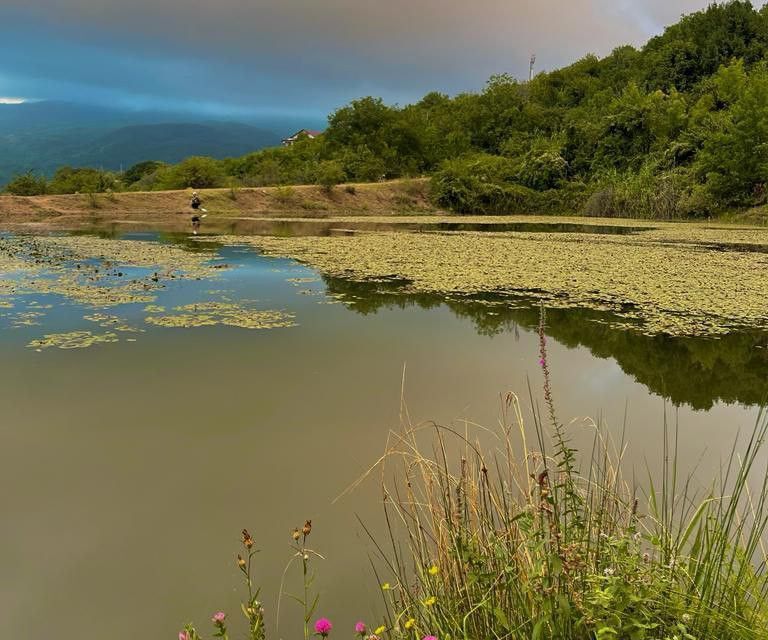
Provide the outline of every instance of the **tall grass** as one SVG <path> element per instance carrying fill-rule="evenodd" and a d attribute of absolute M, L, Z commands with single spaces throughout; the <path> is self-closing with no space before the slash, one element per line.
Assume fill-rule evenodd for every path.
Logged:
<path fill-rule="evenodd" d="M 544 408 L 535 408 L 527 426 L 518 395 L 505 394 L 498 429 L 468 428 L 464 431 L 436 424 L 409 425 L 392 434 L 385 453 L 372 469 L 380 469 L 386 530 L 382 533 L 361 522 L 378 550 L 373 563 L 386 608 L 386 623 L 371 633 L 361 621 L 354 628 L 360 639 L 459 640 L 761 640 L 768 637 L 768 585 L 766 539 L 768 520 L 768 469 L 760 468 L 768 421 L 762 412 L 740 451 L 735 443 L 708 489 L 696 491 L 694 478 L 678 469 L 678 432 L 664 421 L 660 471 L 638 485 L 623 474 L 624 438 L 615 444 L 598 424 L 591 422 L 594 434 L 590 451 L 583 455 L 572 445 L 571 427 L 560 421 L 556 409 L 542 310 L 539 332 Z M 295 564 L 301 566 L 303 592 L 290 596 L 301 605 L 305 640 L 319 599 L 309 593 L 315 577 L 309 563 L 317 554 L 305 545 L 312 526 L 308 520 L 303 529 L 293 530 L 294 553 L 285 571 Z M 250 640 L 265 640 L 264 612 L 252 578 L 253 539 L 243 530 L 245 557 L 236 557 L 248 591 L 242 606 Z M 228 638 L 224 612 L 213 616 L 215 637 Z M 327 638 L 333 625 L 323 617 L 315 622 L 316 635 Z M 179 640 L 200 640 L 196 628 L 189 624 L 179 635 Z"/>
<path fill-rule="evenodd" d="M 391 578 L 384 591 L 390 629 L 445 638 L 554 639 L 716 639 L 720 640 L 768 638 L 768 618 L 765 540 L 768 489 L 764 481 L 752 486 L 768 424 L 762 415 L 740 456 L 734 448 L 708 492 L 697 496 L 691 477 L 682 477 L 677 467 L 677 433 L 665 426 L 661 477 L 649 477 L 644 493 L 631 485 L 622 474 L 621 454 L 624 446 L 614 447 L 596 424 L 592 452 L 582 457 L 569 443 L 568 428 L 556 418 L 542 322 L 541 337 L 546 419 L 534 410 L 532 419 L 536 445 L 532 448 L 517 395 L 506 395 L 500 428 L 479 438 L 493 441 L 486 449 L 465 433 L 436 425 L 408 427 L 392 439 L 384 461 L 383 491 L 388 530 L 385 542 L 370 530 Z"/>

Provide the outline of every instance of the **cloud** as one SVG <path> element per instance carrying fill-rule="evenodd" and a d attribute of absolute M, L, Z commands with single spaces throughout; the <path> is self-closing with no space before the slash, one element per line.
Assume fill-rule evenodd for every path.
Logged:
<path fill-rule="evenodd" d="M 538 69 L 552 69 L 592 52 L 603 56 L 616 46 L 627 43 L 639 44 L 684 13 L 703 8 L 709 0 L 477 0 L 461 3 L 444 0 L 142 0 L 35 0 L 33 7 L 28 1 L 4 0 L 0 13 L 0 70 L 18 83 L 24 78 L 41 90 L 51 81 L 164 100 L 202 99 L 244 107 L 327 109 L 369 92 L 402 103 L 433 89 L 449 92 L 479 88 L 490 74 L 504 72 L 525 76 L 530 52 L 536 51 Z"/>

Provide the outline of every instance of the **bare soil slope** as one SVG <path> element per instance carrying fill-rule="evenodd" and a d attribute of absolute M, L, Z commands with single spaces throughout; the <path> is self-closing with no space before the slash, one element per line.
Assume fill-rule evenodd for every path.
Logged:
<path fill-rule="evenodd" d="M 438 212 L 428 199 L 428 181 L 422 179 L 393 181 L 381 183 L 340 185 L 328 192 L 317 186 L 302 186 L 199 190 L 210 219 L 275 216 L 280 217 L 291 216 L 321 218 L 344 215 L 367 216 L 429 214 Z M 94 194 L 52 195 L 25 197 L 0 195 L 0 225 L 23 225 L 64 227 L 90 221 L 152 222 L 189 221 L 185 216 L 190 215 L 189 201 L 192 191 L 131 192 L 108 194 Z"/>

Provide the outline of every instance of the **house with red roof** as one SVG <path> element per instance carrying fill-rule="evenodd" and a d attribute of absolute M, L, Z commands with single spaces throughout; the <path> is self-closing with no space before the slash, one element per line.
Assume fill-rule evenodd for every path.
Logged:
<path fill-rule="evenodd" d="M 324 132 L 317 130 L 305 129 L 301 129 L 292 135 L 282 140 L 282 144 L 285 146 L 290 146 L 298 140 L 303 137 L 310 139 L 314 139 Z"/>

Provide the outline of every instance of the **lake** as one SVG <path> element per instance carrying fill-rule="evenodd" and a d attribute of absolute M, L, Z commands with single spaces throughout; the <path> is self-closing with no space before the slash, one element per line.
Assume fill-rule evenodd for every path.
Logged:
<path fill-rule="evenodd" d="M 361 617 L 372 622 L 381 611 L 379 589 L 367 560 L 373 549 L 357 519 L 379 528 L 382 502 L 376 476 L 344 493 L 382 454 L 390 430 L 398 430 L 406 406 L 411 423 L 432 420 L 464 429 L 467 422 L 493 426 L 499 422 L 501 394 L 514 390 L 528 409 L 528 386 L 540 402 L 539 303 L 489 293 L 479 296 L 413 293 L 394 280 L 363 282 L 325 275 L 293 260 L 263 255 L 251 246 L 197 240 L 182 233 L 133 232 L 113 229 L 35 237 L 5 234 L 0 241 L 0 336 L 0 404 L 2 408 L 0 462 L 0 638 L 174 638 L 181 625 L 192 620 L 204 627 L 216 609 L 236 614 L 238 532 L 247 526 L 261 551 L 257 568 L 270 629 L 274 628 L 279 585 L 291 552 L 290 530 L 312 519 L 312 543 L 327 559 L 318 563 L 319 610 L 344 630 Z M 606 311 L 552 308 L 546 313 L 549 357 L 558 412 L 563 418 L 598 417 L 609 433 L 628 442 L 627 464 L 658 469 L 664 420 L 679 427 L 681 466 L 697 468 L 701 484 L 710 480 L 737 434 L 751 429 L 766 391 L 768 333 L 753 328 L 714 337 L 647 336 L 606 323 Z M 278 637 L 296 637 L 300 615 L 296 604 L 284 597 Z M 335 229 L 283 223 L 280 233 L 338 233 Z M 589 443 L 590 429 L 574 424 L 574 442 Z M 152 268 L 155 247 L 163 247 L 164 269 Z M 171 275 L 169 265 L 180 265 L 192 275 Z M 285 590 L 297 589 L 296 574 L 289 572 Z M 253 232 L 279 233 L 271 227 Z"/>

